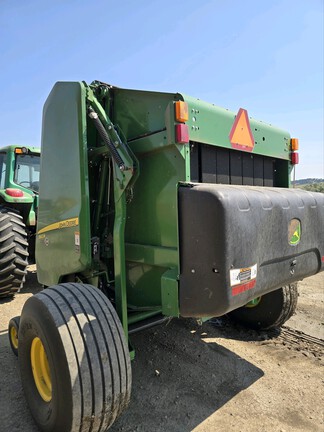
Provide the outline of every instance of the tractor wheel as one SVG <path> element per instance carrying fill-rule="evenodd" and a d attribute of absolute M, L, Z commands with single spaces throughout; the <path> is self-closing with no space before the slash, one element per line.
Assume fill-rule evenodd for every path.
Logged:
<path fill-rule="evenodd" d="M 0 298 L 11 297 L 23 286 L 27 272 L 26 268 L 28 264 L 28 246 L 26 228 L 20 215 L 4 207 L 0 207 Z"/>
<path fill-rule="evenodd" d="M 280 327 L 294 314 L 296 309 L 298 296 L 297 283 L 293 283 L 262 296 L 244 306 L 233 311 L 228 314 L 231 319 L 244 325 L 251 328 L 263 330 L 267 330 Z"/>
<path fill-rule="evenodd" d="M 46 289 L 26 301 L 21 316 L 19 330 L 19 359 L 20 371 L 24 392 L 33 417 L 40 430 L 48 432 L 53 431 L 103 431 L 109 428 L 118 416 L 122 413 L 129 403 L 131 388 L 131 368 L 127 342 L 119 319 L 109 300 L 96 288 L 90 285 L 75 283 L 64 283 Z"/>
<path fill-rule="evenodd" d="M 8 327 L 8 333 L 10 345 L 13 352 L 17 357 L 18 355 L 18 332 L 19 328 L 20 316 L 13 317 L 15 318 L 10 319 Z"/>

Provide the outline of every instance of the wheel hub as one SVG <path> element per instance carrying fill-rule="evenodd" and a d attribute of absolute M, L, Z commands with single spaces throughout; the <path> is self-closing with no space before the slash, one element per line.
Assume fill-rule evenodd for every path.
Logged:
<path fill-rule="evenodd" d="M 16 328 L 15 327 L 11 327 L 10 332 L 10 337 L 12 345 L 15 349 L 18 349 L 18 333 Z"/>
<path fill-rule="evenodd" d="M 261 296 L 258 297 L 252 300 L 245 305 L 245 307 L 250 308 L 256 307 L 260 302 L 261 300 Z"/>
<path fill-rule="evenodd" d="M 36 387 L 42 399 L 46 402 L 51 401 L 52 397 L 52 385 L 49 365 L 47 356 L 42 342 L 39 337 L 35 337 L 32 342 L 31 347 L 30 356 L 31 354 L 31 363 L 33 375 Z"/>

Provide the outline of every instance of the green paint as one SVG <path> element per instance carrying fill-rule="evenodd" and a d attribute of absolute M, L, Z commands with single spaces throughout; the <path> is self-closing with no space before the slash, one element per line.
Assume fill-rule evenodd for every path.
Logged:
<path fill-rule="evenodd" d="M 176 270 L 172 269 L 164 273 L 162 277 L 162 313 L 167 316 L 179 317 L 178 298 L 179 298 L 178 287 L 178 275 Z"/>
<path fill-rule="evenodd" d="M 113 235 L 114 241 L 114 263 L 115 285 L 115 292 L 117 312 L 122 323 L 126 337 L 127 337 L 128 333 L 127 306 L 126 268 L 125 261 L 125 239 L 124 235 L 126 218 L 126 203 L 125 194 L 122 197 L 115 201 L 115 218 Z M 115 187 L 118 187 L 118 183 L 115 181 Z"/>
<path fill-rule="evenodd" d="M 24 222 L 31 231 L 35 231 L 36 221 L 36 209 L 38 205 L 38 190 L 39 180 L 38 182 L 39 168 L 35 172 L 35 167 L 39 165 L 40 149 L 36 147 L 24 146 L 28 152 L 27 154 L 16 154 L 14 150 L 23 148 L 20 146 L 12 145 L 0 148 L 0 204 L 8 208 L 12 208 L 19 212 L 23 217 Z M 6 188 L 20 189 L 23 193 L 23 197 L 13 197 L 6 193 Z"/>
<path fill-rule="evenodd" d="M 50 231 L 43 235 L 38 235 L 36 239 L 36 250 L 38 281 L 47 286 L 56 284 L 69 274 L 87 274 L 91 272 L 92 259 L 91 255 L 90 206 L 88 170 L 88 155 L 85 117 L 86 119 L 85 89 L 81 83 L 57 83 L 54 87 L 46 102 L 43 114 L 42 151 L 40 185 L 40 198 L 37 229 L 38 231 L 50 224 L 75 217 L 79 217 L 79 226 Z M 79 232 L 79 245 L 76 239 Z"/>
<path fill-rule="evenodd" d="M 300 221 L 299 221 L 295 219 L 295 223 L 296 227 L 294 229 L 292 236 L 290 237 L 289 244 L 293 245 L 297 245 L 300 241 L 301 237 L 301 225 Z"/>
<path fill-rule="evenodd" d="M 148 245 L 133 244 L 127 243 L 125 245 L 127 261 L 133 262 L 144 263 L 160 267 L 177 267 L 178 259 L 178 252 L 177 248 L 160 247 Z"/>
<path fill-rule="evenodd" d="M 183 99 L 188 103 L 190 116 L 188 123 L 190 135 L 190 140 L 227 148 L 231 148 L 229 136 L 232 127 L 237 113 L 233 112 L 185 95 L 182 95 Z M 255 145 L 252 153 L 288 160 L 289 154 L 290 134 L 269 124 L 250 118 L 250 122 L 251 130 L 255 140 Z"/>
<path fill-rule="evenodd" d="M 149 318 L 151 318 L 157 315 L 161 314 L 162 310 L 160 309 L 158 310 L 156 310 L 144 312 L 140 312 L 130 313 L 128 319 L 128 323 L 129 325 L 137 323 Z"/>
<path fill-rule="evenodd" d="M 250 308 L 256 307 L 260 302 L 262 297 L 260 297 L 262 296 L 258 297 L 252 300 L 245 305 L 245 307 Z"/>

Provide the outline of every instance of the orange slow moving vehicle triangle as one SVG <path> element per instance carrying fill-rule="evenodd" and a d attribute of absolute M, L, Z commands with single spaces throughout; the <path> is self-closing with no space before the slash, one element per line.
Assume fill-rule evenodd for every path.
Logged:
<path fill-rule="evenodd" d="M 251 152 L 254 147 L 254 138 L 251 129 L 248 115 L 247 110 L 240 108 L 237 115 L 229 136 L 230 141 L 233 148 L 245 151 Z"/>

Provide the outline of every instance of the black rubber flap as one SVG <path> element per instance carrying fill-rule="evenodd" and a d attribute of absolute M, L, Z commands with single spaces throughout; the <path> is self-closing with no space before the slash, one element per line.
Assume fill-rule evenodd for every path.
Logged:
<path fill-rule="evenodd" d="M 179 236 L 180 258 L 180 312 L 182 316 L 189 317 L 219 316 L 245 304 L 254 298 L 293 282 L 314 274 L 324 269 L 324 194 L 312 193 L 298 189 L 273 188 L 207 184 L 184 184 L 179 187 Z"/>

